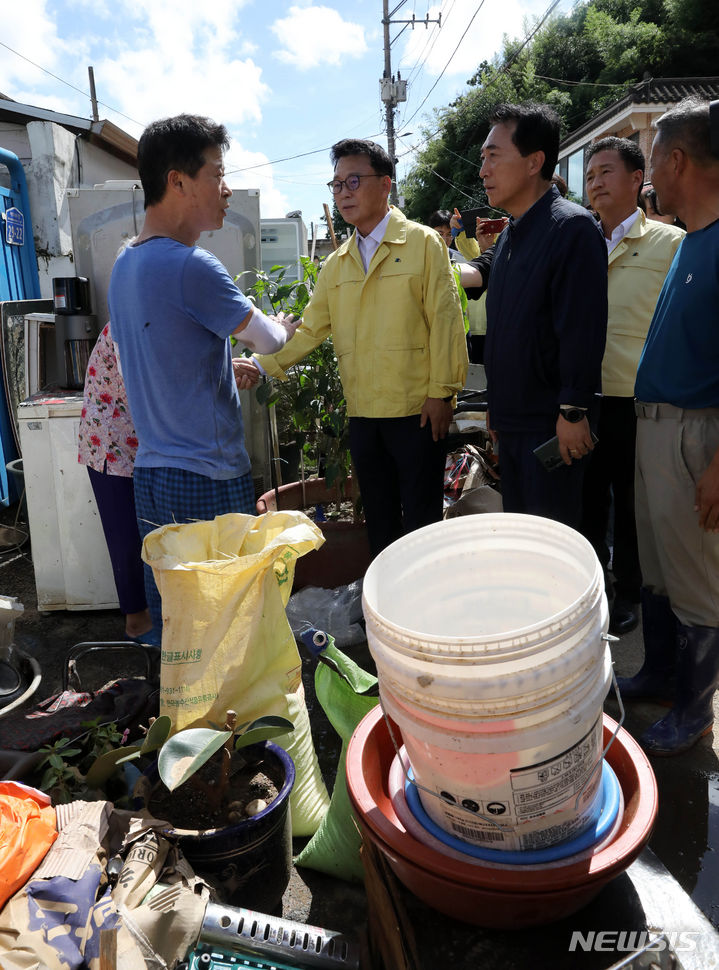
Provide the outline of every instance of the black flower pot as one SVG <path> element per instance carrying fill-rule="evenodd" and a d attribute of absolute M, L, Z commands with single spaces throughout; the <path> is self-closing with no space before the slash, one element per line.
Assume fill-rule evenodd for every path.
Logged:
<path fill-rule="evenodd" d="M 174 828 L 170 830 L 177 837 L 180 848 L 195 872 L 214 888 L 220 902 L 271 914 L 279 907 L 290 877 L 292 864 L 291 819 L 289 800 L 295 777 L 295 768 L 291 757 L 280 747 L 269 741 L 246 747 L 242 754 L 266 762 L 275 777 L 278 771 L 284 778 L 277 797 L 263 810 L 253 817 L 217 829 L 197 830 Z M 147 769 L 145 773 L 152 785 L 159 781 L 156 764 Z"/>

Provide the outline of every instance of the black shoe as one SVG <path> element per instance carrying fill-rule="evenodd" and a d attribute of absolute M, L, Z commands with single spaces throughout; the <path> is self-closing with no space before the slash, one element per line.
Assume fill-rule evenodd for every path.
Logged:
<path fill-rule="evenodd" d="M 637 605 L 628 602 L 616 596 L 611 609 L 609 629 L 610 633 L 620 636 L 629 633 L 637 627 L 639 620 Z"/>

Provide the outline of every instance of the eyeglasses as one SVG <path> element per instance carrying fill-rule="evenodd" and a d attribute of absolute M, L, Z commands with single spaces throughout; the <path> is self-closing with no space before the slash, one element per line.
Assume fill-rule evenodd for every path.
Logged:
<path fill-rule="evenodd" d="M 345 180 L 336 179 L 326 183 L 333 195 L 338 195 L 342 190 L 343 186 L 346 186 L 349 191 L 356 191 L 360 186 L 360 180 L 364 178 L 375 177 L 383 178 L 386 176 L 376 173 L 362 175 L 354 174 L 349 175 Z"/>

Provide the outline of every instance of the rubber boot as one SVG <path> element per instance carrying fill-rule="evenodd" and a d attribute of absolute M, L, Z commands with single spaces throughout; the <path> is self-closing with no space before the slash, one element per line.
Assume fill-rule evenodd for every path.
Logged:
<path fill-rule="evenodd" d="M 678 622 L 671 608 L 668 597 L 655 594 L 643 587 L 640 592 L 644 649 L 644 663 L 638 673 L 631 677 L 618 677 L 617 682 L 622 699 L 640 699 L 644 698 L 662 702 L 671 702 L 674 695 L 675 670 L 677 647 L 677 628 Z"/>
<path fill-rule="evenodd" d="M 678 625 L 678 645 L 676 667 L 676 693 L 674 707 L 644 733 L 640 742 L 647 752 L 656 755 L 675 755 L 688 750 L 703 736 L 710 732 L 714 724 L 713 705 L 713 696 L 719 684 L 719 629 L 712 627 Z"/>

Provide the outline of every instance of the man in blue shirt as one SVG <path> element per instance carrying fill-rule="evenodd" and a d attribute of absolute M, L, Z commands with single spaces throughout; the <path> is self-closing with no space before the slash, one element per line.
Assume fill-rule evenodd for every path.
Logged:
<path fill-rule="evenodd" d="M 651 156 L 651 177 L 662 211 L 677 215 L 686 225 L 687 233 L 677 251 L 659 297 L 636 378 L 637 443 L 636 508 L 640 558 L 644 584 L 652 595 L 655 607 L 644 623 L 645 664 L 633 678 L 619 678 L 619 689 L 625 698 L 673 696 L 673 709 L 646 731 L 641 741 L 648 751 L 661 756 L 682 753 L 713 728 L 713 696 L 719 683 L 719 104 L 687 98 L 659 119 Z"/>
<path fill-rule="evenodd" d="M 225 128 L 202 116 L 181 115 L 152 123 L 142 134 L 138 147 L 138 168 L 143 186 L 146 215 L 142 232 L 119 254 L 111 276 L 108 298 L 112 329 L 139 443 L 134 472 L 136 510 L 142 538 L 158 525 L 204 519 L 231 512 L 255 513 L 254 492 L 231 353 L 230 336 L 251 349 L 269 353 L 280 349 L 300 323 L 282 317 L 268 318 L 257 310 L 214 256 L 195 245 L 201 231 L 221 229 L 232 192 L 224 181 L 223 154 L 230 142 Z M 155 631 L 162 629 L 161 605 L 150 567 L 145 565 L 146 593 Z"/>

